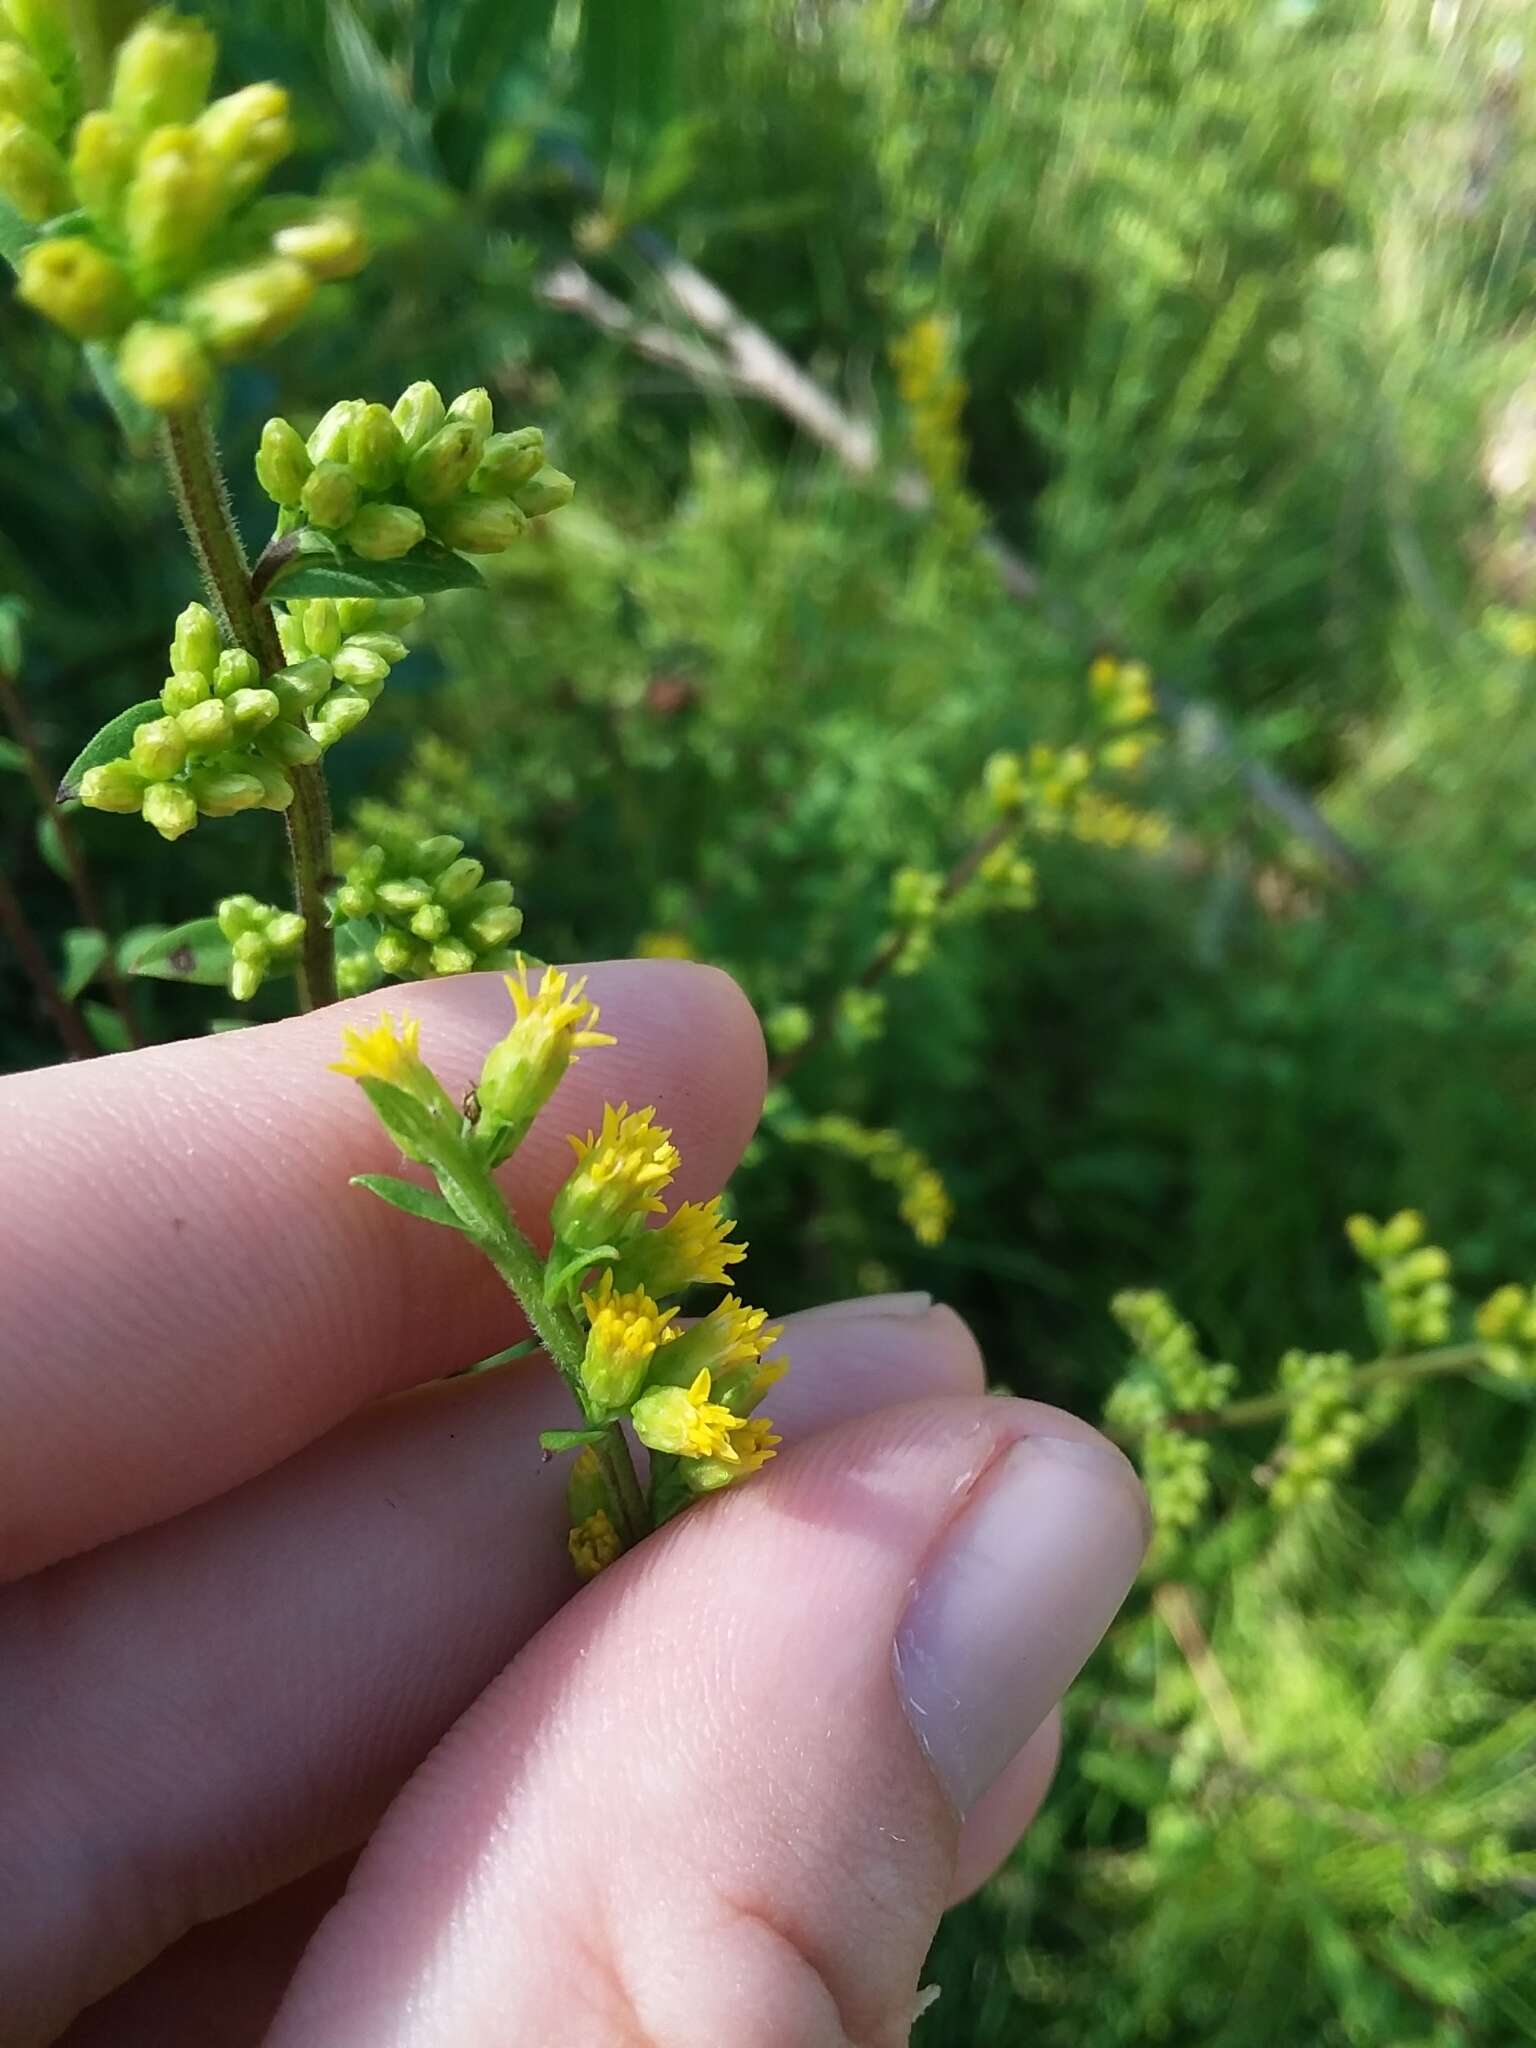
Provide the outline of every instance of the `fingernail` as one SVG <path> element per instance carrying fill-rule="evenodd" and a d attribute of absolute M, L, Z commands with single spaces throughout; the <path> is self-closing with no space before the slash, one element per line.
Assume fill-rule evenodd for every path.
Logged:
<path fill-rule="evenodd" d="M 869 1295 L 815 1306 L 796 1313 L 797 1322 L 814 1317 L 818 1322 L 867 1317 L 898 1318 L 918 1317 L 933 1307 L 933 1297 L 925 1291 L 912 1291 Z"/>
<path fill-rule="evenodd" d="M 924 1563 L 897 1631 L 894 1654 L 897 1683 L 910 1724 L 953 1806 L 963 1815 L 993 1782 L 1062 1696 L 1109 1625 L 1133 1582 L 1147 1541 L 1144 1504 L 1123 1460 L 1112 1450 L 1079 1440 L 1038 1436 L 1017 1442 L 985 1473 Z"/>

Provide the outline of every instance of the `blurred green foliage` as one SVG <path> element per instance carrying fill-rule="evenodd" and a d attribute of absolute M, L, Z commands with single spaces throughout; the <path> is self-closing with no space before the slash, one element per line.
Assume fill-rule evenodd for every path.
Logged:
<path fill-rule="evenodd" d="M 229 80 L 281 76 L 303 121 L 294 185 L 348 191 L 366 207 L 381 253 L 269 358 L 228 381 L 222 432 L 239 480 L 265 415 L 316 416 L 338 392 L 485 382 L 544 429 L 582 493 L 546 536 L 490 566 L 490 591 L 452 597 L 344 763 L 339 811 L 453 832 L 517 883 L 531 943 L 552 958 L 681 947 L 730 967 L 791 1046 L 797 1020 L 836 1019 L 799 1062 L 735 1186 L 761 1292 L 779 1308 L 872 1285 L 927 1284 L 973 1318 L 1000 1381 L 1094 1412 L 1123 1361 L 1105 1302 L 1121 1286 L 1160 1284 L 1255 1387 L 1290 1344 L 1368 1350 L 1342 1217 L 1423 1205 L 1473 1293 L 1536 1274 L 1534 713 L 1536 437 L 1514 402 L 1532 374 L 1532 92 L 1512 7 L 1410 9 L 1369 0 L 912 0 L 654 0 L 627 9 L 551 0 L 228 1 L 214 8 Z M 919 2043 L 1455 2044 L 1536 2039 L 1533 1528 L 1528 1391 L 1428 1387 L 1333 1504 L 1279 1521 L 1251 1483 L 1255 1443 L 1218 1452 L 1218 1515 L 1118 1629 L 1074 1700 L 1063 1782 L 1009 1870 L 941 1931 Z M 118 705 L 153 692 L 167 621 L 193 591 L 155 468 L 123 445 L 65 342 L 10 303 L 0 309 L 0 584 L 29 607 L 24 690 L 55 765 Z M 980 830 L 974 796 L 991 753 L 1082 737 L 1089 658 L 1104 643 L 1147 661 L 1192 700 L 1140 794 L 1172 828 L 1155 855 L 1046 836 L 1031 845 L 1039 902 L 942 927 L 932 959 L 850 1014 L 837 1000 L 882 944 L 895 870 L 947 871 Z M 615 297 L 693 340 L 659 283 L 663 235 L 883 437 L 897 467 L 925 446 L 890 353 L 926 317 L 952 333 L 964 470 L 931 513 L 901 508 L 796 434 L 776 409 L 650 360 L 540 300 L 537 281 L 574 254 Z M 178 849 L 92 815 L 78 819 L 114 927 L 202 915 L 230 881 L 277 898 L 279 837 L 258 815 Z M 864 1162 L 792 1134 L 827 1115 L 898 1133 L 942 1174 L 956 1211 L 944 1242 L 921 1248 Z M 1199 706 L 1350 836 L 1366 878 L 1352 884 L 1251 800 Z M 7 870 L 59 961 L 76 918 L 18 778 L 0 758 Z M 57 1056 L 27 985 L 5 953 L 0 1057 L 19 1066 Z M 969 543 L 981 516 L 1038 567 L 1042 601 L 1021 607 Z M 204 1029 L 207 992 L 152 986 L 137 999 L 154 1036 Z"/>

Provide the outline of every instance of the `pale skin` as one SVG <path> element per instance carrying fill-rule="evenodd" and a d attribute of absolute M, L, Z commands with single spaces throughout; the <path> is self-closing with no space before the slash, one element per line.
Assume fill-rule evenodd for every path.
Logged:
<path fill-rule="evenodd" d="M 1125 1596 L 1144 1540 L 1140 1494 L 1125 1464 L 1081 1421 L 1028 1401 L 987 1399 L 977 1347 L 954 1315 L 912 1297 L 824 1308 L 789 1322 L 791 1369 L 770 1403 L 785 1449 L 758 1478 L 692 1513 L 572 1597 L 559 1466 L 540 1462 L 536 1431 L 570 1420 L 564 1389 L 532 1359 L 472 1381 L 441 1378 L 520 1334 L 508 1295 L 463 1241 L 349 1189 L 348 1174 L 399 1167 L 359 1090 L 328 1070 L 343 1022 L 371 1023 L 377 996 L 288 1024 L 10 1079 L 0 1099 L 0 2044 L 105 2048 L 893 2048 L 907 2040 L 924 1956 L 942 1908 L 986 1877 L 1033 1815 L 1056 1763 L 1055 1702 Z M 562 1134 L 597 1122 L 604 1101 L 654 1102 L 684 1158 L 673 1199 L 705 1199 L 727 1180 L 759 1114 L 764 1066 L 754 1017 L 726 977 L 679 962 L 590 969 L 615 1048 L 585 1055 L 504 1177 L 515 1211 L 535 1234 L 568 1160 Z M 482 976 L 395 993 L 422 1022 L 422 1050 L 455 1093 L 511 1019 L 500 979 Z M 995 1606 L 985 1571 L 1014 1573 Z"/>

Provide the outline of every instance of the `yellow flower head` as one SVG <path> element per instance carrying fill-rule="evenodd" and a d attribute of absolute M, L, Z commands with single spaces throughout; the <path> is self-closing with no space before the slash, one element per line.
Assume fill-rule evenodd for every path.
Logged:
<path fill-rule="evenodd" d="M 382 1013 L 377 1023 L 366 1031 L 347 1026 L 342 1032 L 344 1058 L 332 1064 L 332 1070 L 359 1080 L 376 1080 L 412 1093 L 426 1070 L 419 1054 L 419 1019 L 401 1019 L 398 1025 L 388 1013 Z"/>
<path fill-rule="evenodd" d="M 680 1161 L 669 1131 L 654 1127 L 654 1108 L 630 1112 L 627 1104 L 605 1106 L 601 1131 L 570 1139 L 578 1163 L 554 1201 L 551 1214 L 557 1240 L 569 1248 L 618 1244 L 636 1234 L 647 1216 L 663 1212 L 662 1191 L 670 1182 Z"/>
<path fill-rule="evenodd" d="M 621 1554 L 622 1546 L 616 1531 L 606 1511 L 597 1509 L 570 1530 L 568 1538 L 568 1548 L 579 1578 L 584 1582 L 593 1578 Z"/>
<path fill-rule="evenodd" d="M 682 1203 L 662 1226 L 639 1233 L 626 1249 L 619 1276 L 629 1286 L 643 1286 L 658 1297 L 675 1294 L 692 1285 L 725 1285 L 728 1268 L 745 1257 L 747 1246 L 729 1241 L 734 1222 L 722 1213 L 722 1198 L 718 1196 L 703 1204 Z"/>
<path fill-rule="evenodd" d="M 748 1307 L 736 1296 L 727 1296 L 703 1318 L 669 1345 L 665 1359 L 657 1374 L 676 1386 L 686 1385 L 701 1372 L 710 1376 L 718 1400 L 743 1417 L 787 1368 L 785 1361 L 764 1362 L 764 1355 L 780 1337 L 783 1325 L 769 1325 L 765 1309 Z"/>
<path fill-rule="evenodd" d="M 717 1491 L 757 1471 L 773 1457 L 781 1440 L 767 1418 L 757 1418 L 744 1423 L 732 1439 L 735 1456 L 733 1460 L 711 1459 L 690 1460 L 681 1468 L 684 1480 L 690 1492 L 699 1494 Z"/>
<path fill-rule="evenodd" d="M 636 1402 L 631 1414 L 637 1436 L 648 1448 L 687 1458 L 714 1458 L 733 1465 L 740 1461 L 731 1439 L 744 1428 L 744 1421 L 724 1406 L 710 1400 L 711 1380 L 708 1370 L 701 1370 L 688 1386 L 664 1386 L 648 1389 Z"/>
<path fill-rule="evenodd" d="M 636 957 L 641 958 L 694 960 L 697 956 L 691 943 L 685 934 L 670 928 L 640 933 L 635 946 Z"/>
<path fill-rule="evenodd" d="M 597 1289 L 582 1296 L 590 1327 L 582 1367 L 583 1384 L 592 1401 L 600 1408 L 615 1410 L 627 1407 L 643 1384 L 648 1366 L 678 1309 L 659 1310 L 656 1301 L 640 1288 L 621 1293 L 615 1290 L 613 1272 L 605 1271 Z"/>
<path fill-rule="evenodd" d="M 585 979 L 569 984 L 565 972 L 546 966 L 536 994 L 530 990 L 526 963 L 519 954 L 517 975 L 504 977 L 517 1016 L 509 1032 L 487 1055 L 476 1090 L 481 1110 L 503 1124 L 527 1124 L 550 1097 L 581 1049 L 614 1045 L 615 1037 L 598 1030 L 599 1009 L 584 997 Z"/>

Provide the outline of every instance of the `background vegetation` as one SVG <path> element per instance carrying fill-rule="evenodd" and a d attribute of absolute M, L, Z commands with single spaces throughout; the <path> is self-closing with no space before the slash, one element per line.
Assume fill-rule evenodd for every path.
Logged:
<path fill-rule="evenodd" d="M 284 78 L 305 122 L 295 176 L 365 198 L 381 253 L 276 353 L 229 381 L 222 430 L 237 475 L 267 414 L 316 415 L 338 392 L 491 381 L 511 412 L 540 420 L 581 495 L 537 543 L 490 564 L 491 591 L 434 603 L 431 634 L 339 764 L 360 822 L 423 809 L 517 879 L 531 944 L 551 958 L 684 949 L 732 967 L 761 1008 L 788 1072 L 736 1191 L 761 1292 L 778 1306 L 889 1284 L 930 1286 L 973 1318 L 999 1379 L 1093 1414 L 1126 1366 L 1109 1296 L 1158 1285 L 1257 1390 L 1289 1346 L 1372 1354 L 1345 1214 L 1421 1206 L 1473 1297 L 1536 1274 L 1536 813 L 1536 396 L 1533 87 L 1514 4 L 1399 0 L 722 0 L 607 7 L 570 0 L 230 0 L 214 17 L 229 78 Z M 1274 1432 L 1221 1439 L 1210 1512 L 1176 1539 L 1074 1700 L 1068 1765 L 1045 1815 L 1006 1873 L 940 1932 L 919 2044 L 1368 2043 L 1380 2048 L 1536 2040 L 1536 1631 L 1530 1386 L 1430 1382 L 1339 1491 L 1281 1514 L 1253 1474 Z M 20 685 L 43 752 L 57 765 L 119 704 L 148 694 L 189 573 L 155 467 L 125 449 L 66 341 L 11 303 L 0 307 L 0 585 L 27 607 Z M 997 749 L 1070 748 L 1095 730 L 1089 663 L 1106 649 L 1154 669 L 1165 741 L 1125 799 L 1156 832 L 1028 831 L 1036 905 L 989 884 L 853 1004 L 838 1001 L 883 946 L 898 871 L 945 874 L 985 830 L 982 770 Z M 177 850 L 111 817 L 76 818 L 110 930 L 204 914 L 224 885 L 229 834 L 279 849 L 259 812 Z M 0 758 L 6 873 L 87 1028 L 113 1046 L 123 1027 L 17 760 Z M 678 303 L 678 251 L 879 445 L 868 475 L 805 432 Z M 14 950 L 0 950 L 0 1057 L 17 1066 L 58 1057 L 58 1041 Z M 229 1008 L 206 991 L 134 985 L 145 1034 L 195 1033 Z"/>

